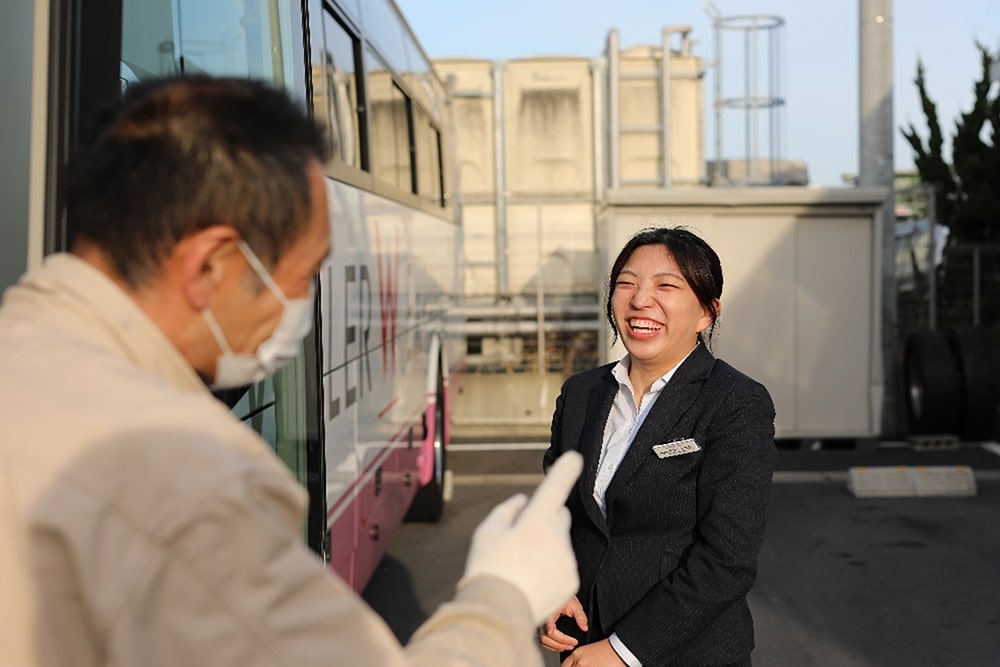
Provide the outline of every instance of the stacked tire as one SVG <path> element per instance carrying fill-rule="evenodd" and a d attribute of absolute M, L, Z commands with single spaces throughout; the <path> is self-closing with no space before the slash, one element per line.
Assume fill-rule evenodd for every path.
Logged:
<path fill-rule="evenodd" d="M 982 328 L 970 325 L 959 325 L 943 330 L 924 330 L 911 333 L 906 339 L 903 364 L 906 398 L 912 435 L 953 435 L 968 441 L 992 440 L 996 437 L 998 418 L 997 392 L 988 337 Z"/>

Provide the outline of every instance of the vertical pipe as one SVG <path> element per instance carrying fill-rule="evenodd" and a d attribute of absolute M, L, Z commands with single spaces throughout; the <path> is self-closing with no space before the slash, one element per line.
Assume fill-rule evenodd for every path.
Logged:
<path fill-rule="evenodd" d="M 751 84 L 750 112 L 751 116 L 750 125 L 752 130 L 751 137 L 751 159 L 750 163 L 751 171 L 749 176 L 751 183 L 757 182 L 757 162 L 759 154 L 758 127 L 759 92 L 758 79 L 758 63 L 757 59 L 758 51 L 758 20 L 755 16 L 751 24 L 751 56 L 750 60 Z"/>
<path fill-rule="evenodd" d="M 600 230 L 602 226 L 603 214 L 601 205 L 606 199 L 605 180 L 607 175 L 606 142 L 608 140 L 607 113 L 605 102 L 607 98 L 607 58 L 593 60 L 591 67 L 593 93 L 593 129 L 594 161 L 594 205 L 592 209 L 592 221 L 591 232 L 598 267 L 604 266 L 600 263 L 601 251 Z M 604 350 L 606 346 L 603 342 L 604 328 L 597 324 L 599 349 Z M 547 389 L 548 383 L 543 381 L 543 388 Z"/>
<path fill-rule="evenodd" d="M 442 172 L 441 191 L 445 201 L 449 200 L 454 212 L 454 219 L 458 221 L 456 245 L 453 252 L 455 260 L 455 270 L 453 276 L 453 294 L 460 304 L 465 299 L 465 280 L 466 264 L 464 208 L 461 172 L 461 162 L 459 158 L 458 135 L 459 130 L 456 105 L 456 86 L 457 78 L 455 74 L 449 74 L 444 82 L 446 93 L 444 111 L 444 137 L 447 137 L 446 146 L 447 151 L 442 156 L 443 167 Z"/>
<path fill-rule="evenodd" d="M 873 387 L 880 385 L 884 395 L 881 425 L 883 434 L 894 434 L 902 424 L 900 405 L 900 369 L 898 359 L 898 329 L 894 239 L 895 215 L 894 209 L 893 104 L 893 32 L 892 0 L 859 0 L 859 155 L 858 186 L 884 186 L 888 191 L 881 218 L 882 232 L 881 265 L 873 274 L 881 277 L 881 328 L 879 332 L 882 356 L 880 368 L 873 363 L 872 374 Z"/>
<path fill-rule="evenodd" d="M 779 165 L 783 157 L 783 136 L 782 132 L 783 122 L 783 112 L 785 102 L 782 77 L 782 60 L 783 48 L 782 39 L 783 33 L 779 28 L 774 31 L 775 48 L 773 57 L 775 65 L 775 82 L 774 89 L 777 102 L 774 113 L 775 155 Z"/>
<path fill-rule="evenodd" d="M 545 319 L 543 274 L 544 262 L 542 205 L 536 205 L 536 223 L 537 267 L 536 294 L 536 323 L 538 374 L 540 378 L 544 376 L 546 371 L 545 342 L 545 332 L 544 323 Z"/>
<path fill-rule="evenodd" d="M 715 135 L 715 156 L 711 183 L 712 187 L 721 185 L 722 152 L 723 143 L 722 112 L 722 77 L 723 73 L 722 64 L 722 33 L 720 19 L 716 15 L 713 19 L 715 49 L 714 113 Z"/>
<path fill-rule="evenodd" d="M 749 184 L 752 169 L 751 162 L 751 137 L 752 133 L 751 110 L 752 106 L 751 95 L 751 74 L 750 70 L 751 64 L 751 29 L 743 28 L 744 54 L 744 113 L 745 119 L 744 160 L 745 164 L 744 171 L 744 184 Z"/>
<path fill-rule="evenodd" d="M 620 185 L 620 137 L 620 105 L 619 101 L 620 89 L 620 55 L 618 34 L 617 30 L 612 29 L 609 33 L 607 46 L 609 67 L 608 77 L 609 99 L 609 106 L 608 111 L 610 128 L 609 137 L 610 185 L 612 189 L 618 189 Z"/>
<path fill-rule="evenodd" d="M 504 88 L 503 81 L 505 70 L 505 62 L 496 60 L 493 65 L 494 138 L 495 214 L 495 250 L 497 297 L 507 296 L 509 292 L 507 235 L 507 198 L 505 173 L 506 165 Z"/>
<path fill-rule="evenodd" d="M 671 71 L 670 30 L 664 27 L 662 34 L 662 55 L 661 62 L 662 68 L 660 81 L 661 89 L 661 135 L 662 171 L 661 186 L 668 189 L 672 184 L 671 161 Z"/>
<path fill-rule="evenodd" d="M 777 28 L 768 28 L 768 88 L 771 97 L 768 113 L 768 150 L 770 158 L 769 163 L 769 174 L 768 183 L 773 184 L 783 184 L 780 172 L 780 150 L 777 139 L 778 128 L 777 115 L 780 103 L 781 94 L 777 84 L 777 59 L 780 52 L 778 48 L 777 40 L 780 33 Z"/>
<path fill-rule="evenodd" d="M 590 69 L 591 75 L 593 112 L 592 113 L 593 131 L 594 188 L 593 201 L 596 203 L 604 200 L 605 179 L 605 145 L 606 137 L 605 118 L 603 106 L 606 69 L 604 61 L 599 59 L 592 61 Z"/>

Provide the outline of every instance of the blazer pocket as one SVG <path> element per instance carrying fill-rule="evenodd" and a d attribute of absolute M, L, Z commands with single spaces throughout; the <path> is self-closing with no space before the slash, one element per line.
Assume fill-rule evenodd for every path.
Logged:
<path fill-rule="evenodd" d="M 663 458 L 653 458 L 652 463 L 649 467 L 652 473 L 661 477 L 666 476 L 665 479 L 678 480 L 687 479 L 698 470 L 703 459 L 703 452 L 699 451 Z"/>

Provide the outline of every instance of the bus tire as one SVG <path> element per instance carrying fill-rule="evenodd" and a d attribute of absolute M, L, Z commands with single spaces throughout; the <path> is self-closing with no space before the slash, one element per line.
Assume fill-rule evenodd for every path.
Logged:
<path fill-rule="evenodd" d="M 907 403 L 912 435 L 958 435 L 961 413 L 961 378 L 950 347 L 943 332 L 936 330 L 913 331 L 906 339 L 903 365 Z"/>
<path fill-rule="evenodd" d="M 946 333 L 947 339 L 958 369 L 962 396 L 960 428 L 961 437 L 965 440 L 976 441 L 991 440 L 997 431 L 997 396 L 987 337 L 981 328 L 973 325 L 957 325 L 948 329 Z"/>

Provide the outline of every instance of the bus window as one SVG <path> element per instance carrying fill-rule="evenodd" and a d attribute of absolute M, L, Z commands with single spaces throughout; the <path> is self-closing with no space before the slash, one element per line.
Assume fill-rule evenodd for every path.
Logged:
<path fill-rule="evenodd" d="M 332 160 L 354 167 L 362 168 L 359 129 L 363 122 L 358 100 L 356 55 L 358 51 L 358 40 L 342 26 L 340 22 L 328 12 L 324 12 L 323 25 L 325 47 L 314 60 L 317 70 L 314 74 L 314 114 L 326 126 L 332 145 Z"/>
<path fill-rule="evenodd" d="M 432 125 L 428 116 L 421 109 L 414 107 L 414 123 L 418 192 L 422 197 L 437 205 L 441 205 L 441 172 L 439 131 Z"/>
<path fill-rule="evenodd" d="M 376 45 L 378 50 L 389 64 L 392 69 L 399 73 L 409 71 L 410 66 L 406 44 L 406 32 L 395 8 L 389 0 L 365 0 L 363 16 L 364 28 L 367 38 Z"/>
<path fill-rule="evenodd" d="M 201 0 L 181 0 L 177 3 L 181 66 L 185 73 L 203 72 L 219 75 L 247 76 L 272 80 L 280 84 L 284 81 L 280 33 L 277 18 L 266 0 L 248 0 L 244 2 L 205 2 Z"/>
<path fill-rule="evenodd" d="M 370 50 L 366 50 L 366 61 L 368 76 L 368 99 L 371 116 L 372 156 L 374 174 L 377 179 L 387 183 L 404 192 L 414 192 L 410 155 L 412 146 L 409 115 L 410 101 L 394 81 L 390 72 Z"/>
<path fill-rule="evenodd" d="M 204 73 L 223 76 L 245 76 L 266 79 L 281 85 L 293 77 L 288 56 L 291 50 L 291 20 L 287 4 L 274 0 L 255 0 L 219 2 L 205 2 L 201 0 L 123 0 L 122 61 L 139 80 L 153 76 Z"/>
<path fill-rule="evenodd" d="M 124 0 L 122 4 L 122 31 L 121 54 L 123 91 L 128 84 L 154 77 L 174 75 L 180 72 L 175 37 L 175 17 L 173 0 Z"/>

